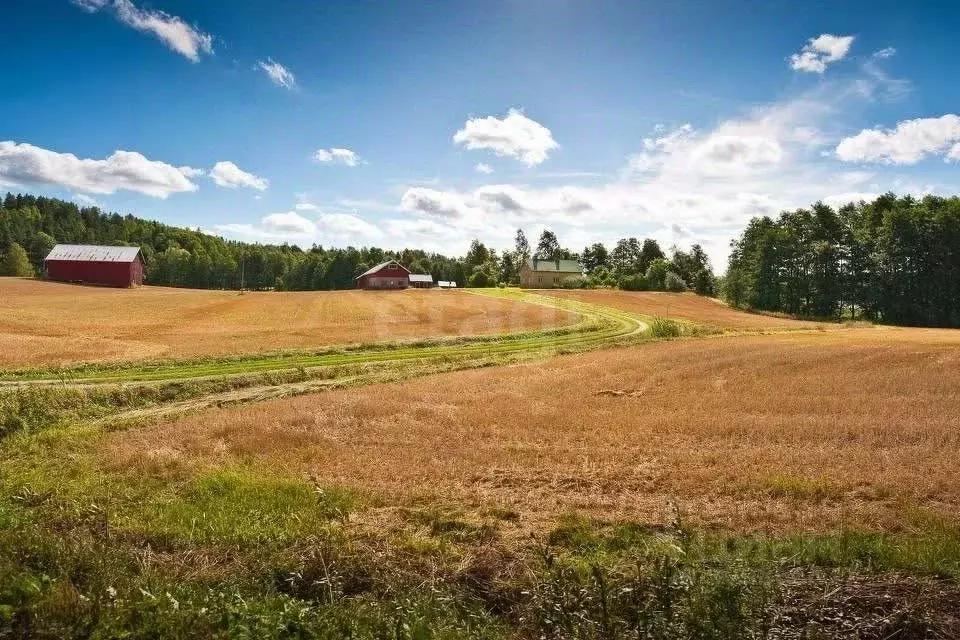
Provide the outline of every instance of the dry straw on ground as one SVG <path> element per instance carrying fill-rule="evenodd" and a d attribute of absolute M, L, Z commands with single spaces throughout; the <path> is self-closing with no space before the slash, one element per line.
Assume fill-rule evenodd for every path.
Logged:
<path fill-rule="evenodd" d="M 473 295 L 463 291 L 411 290 L 404 291 L 264 292 L 208 291 L 151 287 L 120 290 L 0 277 L 0 367 L 67 364 L 82 361 L 123 360 L 249 353 L 352 343 L 427 337 L 502 333 L 544 328 L 575 322 L 578 316 L 547 307 Z"/>
<path fill-rule="evenodd" d="M 717 300 L 696 295 L 692 293 L 680 294 L 661 292 L 634 292 L 615 290 L 560 290 L 550 292 L 550 295 L 619 309 L 624 311 L 654 316 L 662 316 L 727 329 L 786 329 L 818 326 L 817 323 L 800 321 L 787 318 L 741 312 L 731 308 Z"/>
<path fill-rule="evenodd" d="M 769 529 L 826 530 L 845 525 L 892 528 L 910 526 L 922 511 L 954 519 L 960 506 L 960 332 L 871 328 L 666 342 L 557 358 L 548 362 L 437 375 L 398 385 L 381 385 L 264 403 L 250 407 L 212 410 L 174 422 L 114 434 L 105 454 L 112 463 L 153 473 L 176 474 L 197 466 L 245 460 L 257 466 L 369 491 L 392 505 L 451 504 L 479 512 L 496 505 L 518 511 L 521 528 L 535 527 L 571 510 L 600 517 L 661 521 L 667 502 L 676 500 L 692 520 L 740 530 Z"/>

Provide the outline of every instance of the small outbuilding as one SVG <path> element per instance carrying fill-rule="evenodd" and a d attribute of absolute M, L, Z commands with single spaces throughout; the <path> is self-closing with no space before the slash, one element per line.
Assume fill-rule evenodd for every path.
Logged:
<path fill-rule="evenodd" d="M 379 264 L 369 269 L 355 278 L 357 288 L 364 289 L 407 289 L 410 285 L 410 271 L 394 259 Z"/>
<path fill-rule="evenodd" d="M 45 268 L 48 279 L 67 282 L 74 282 L 116 287 L 129 287 L 142 285 L 144 277 L 144 261 L 139 247 L 83 245 L 57 244 L 45 258 Z"/>
<path fill-rule="evenodd" d="M 452 289 L 457 287 L 456 282 L 454 281 L 438 281 L 439 288 L 444 289 Z"/>
<path fill-rule="evenodd" d="M 549 260 L 530 258 L 525 261 L 520 270 L 520 285 L 524 288 L 555 288 L 563 286 L 565 282 L 582 277 L 583 271 L 581 263 L 576 260 Z"/>
<path fill-rule="evenodd" d="M 434 285 L 433 275 L 429 274 L 411 274 L 409 276 L 409 283 L 412 288 L 432 288 Z"/>

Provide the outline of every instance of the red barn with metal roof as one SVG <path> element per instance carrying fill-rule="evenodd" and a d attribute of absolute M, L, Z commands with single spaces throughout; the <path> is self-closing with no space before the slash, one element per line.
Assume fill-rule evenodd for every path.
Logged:
<path fill-rule="evenodd" d="M 357 287 L 363 289 L 404 289 L 410 286 L 409 276 L 411 272 L 395 260 L 389 260 L 373 267 L 360 275 L 356 277 Z"/>
<path fill-rule="evenodd" d="M 142 285 L 144 276 L 144 263 L 139 247 L 80 245 L 57 244 L 45 258 L 47 277 L 52 280 L 93 284 L 118 287 L 128 287 Z"/>

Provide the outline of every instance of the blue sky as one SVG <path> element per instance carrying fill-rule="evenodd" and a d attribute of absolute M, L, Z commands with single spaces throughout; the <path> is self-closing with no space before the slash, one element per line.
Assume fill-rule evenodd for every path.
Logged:
<path fill-rule="evenodd" d="M 44 193 L 244 240 L 301 244 L 409 246 L 459 254 L 474 236 L 496 247 L 508 247 L 518 226 L 532 237 L 549 227 L 570 247 L 632 235 L 655 237 L 665 244 L 701 242 L 722 270 L 728 243 L 751 217 L 824 200 L 835 203 L 888 191 L 955 194 L 960 166 L 960 89 L 950 63 L 958 57 L 957 14 L 948 2 L 842 2 L 517 0 L 431 3 L 205 0 L 14 0 L 6 5 L 0 35 L 14 62 L 0 107 L 0 188 Z"/>

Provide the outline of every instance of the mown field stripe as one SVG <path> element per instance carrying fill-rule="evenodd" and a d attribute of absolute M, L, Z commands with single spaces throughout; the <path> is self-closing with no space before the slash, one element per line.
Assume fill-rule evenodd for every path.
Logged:
<path fill-rule="evenodd" d="M 572 327 L 517 334 L 506 334 L 493 339 L 489 336 L 462 338 L 456 343 L 424 346 L 412 345 L 373 345 L 369 350 L 346 350 L 332 353 L 297 355 L 279 354 L 274 357 L 254 357 L 221 362 L 195 362 L 163 363 L 149 366 L 111 367 L 98 371 L 94 368 L 85 368 L 73 374 L 68 370 L 53 376 L 48 371 L 28 372 L 13 375 L 0 382 L 4 386 L 17 386 L 34 384 L 61 384 L 82 385 L 160 382 L 286 371 L 298 369 L 315 369 L 351 365 L 401 362 L 405 361 L 458 359 L 482 356 L 505 356 L 522 352 L 542 352 L 546 355 L 559 350 L 592 348 L 640 333 L 647 328 L 647 324 L 631 314 L 593 304 L 559 299 L 537 294 L 507 290 L 475 290 L 470 293 L 541 305 L 579 313 L 583 319 Z"/>

